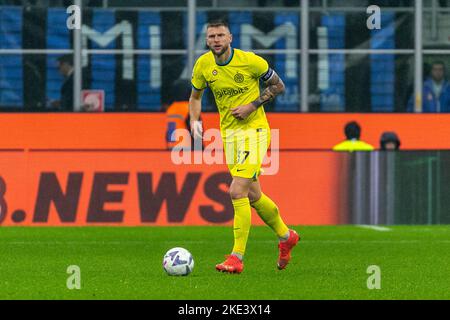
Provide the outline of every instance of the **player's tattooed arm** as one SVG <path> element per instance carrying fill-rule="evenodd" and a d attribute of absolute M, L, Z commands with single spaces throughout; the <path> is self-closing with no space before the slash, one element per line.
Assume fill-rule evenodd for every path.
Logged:
<path fill-rule="evenodd" d="M 273 100 L 277 95 L 284 93 L 285 89 L 285 86 L 283 82 L 276 72 L 270 69 L 269 72 L 272 72 L 269 79 L 266 82 L 267 87 L 263 91 L 258 99 L 252 102 L 256 109 L 257 108 L 264 104 L 269 102 Z"/>
<path fill-rule="evenodd" d="M 265 82 L 267 86 L 258 99 L 246 105 L 241 106 L 231 109 L 231 112 L 234 117 L 239 120 L 243 120 L 247 118 L 250 114 L 258 109 L 262 105 L 274 99 L 277 95 L 282 94 L 285 90 L 285 86 L 283 82 L 273 69 L 269 69 L 269 70 L 261 79 Z"/>

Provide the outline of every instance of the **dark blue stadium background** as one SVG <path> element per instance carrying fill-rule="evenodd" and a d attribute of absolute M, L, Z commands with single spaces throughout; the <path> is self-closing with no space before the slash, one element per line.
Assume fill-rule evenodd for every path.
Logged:
<path fill-rule="evenodd" d="M 321 91 L 317 87 L 317 55 L 310 56 L 311 68 L 310 86 L 311 92 L 310 111 L 347 112 L 400 112 L 405 110 L 407 100 L 412 90 L 413 55 L 359 55 L 329 54 L 330 89 Z M 91 55 L 88 66 L 84 69 L 85 75 L 84 87 L 105 90 L 107 111 L 162 111 L 164 106 L 171 102 L 171 85 L 181 76 L 186 64 L 186 55 L 161 55 L 160 85 L 150 86 L 151 63 L 149 55 L 134 55 L 131 75 L 124 75 L 123 55 Z M 62 79 L 56 68 L 56 55 L 0 55 L 0 106 L 1 110 L 50 111 L 47 101 L 58 98 Z M 311 15 L 312 25 L 327 27 L 329 49 L 355 48 L 362 49 L 380 49 L 413 48 L 413 35 L 410 31 L 413 27 L 413 14 L 383 12 L 383 29 L 370 31 L 365 27 L 367 16 L 365 12 L 344 14 L 334 12 L 327 15 Z M 71 49 L 71 32 L 66 27 L 67 14 L 64 8 L 32 8 L 2 6 L 0 10 L 1 27 L 0 38 L 0 49 Z M 161 49 L 186 49 L 186 13 L 168 11 L 160 12 L 143 10 L 127 11 L 96 8 L 85 10 L 83 14 L 84 24 L 99 32 L 104 33 L 123 21 L 127 21 L 132 27 L 133 49 L 150 49 L 150 26 L 157 26 Z M 200 33 L 202 26 L 211 18 L 221 18 L 229 21 L 234 37 L 233 45 L 239 48 L 241 39 L 240 26 L 244 23 L 249 23 L 266 34 L 282 24 L 290 22 L 297 28 L 296 41 L 299 48 L 299 12 L 286 10 L 282 12 L 219 11 L 199 11 L 197 17 L 197 32 Z M 297 54 L 295 77 L 286 76 L 287 67 L 286 54 L 264 55 L 283 78 L 287 87 L 287 95 L 268 107 L 269 111 L 290 112 L 299 111 L 299 88 L 300 62 Z M 88 47 L 92 49 L 122 49 L 124 36 L 118 36 L 107 47 L 100 47 L 96 42 L 88 41 Z M 286 37 L 280 37 L 270 49 L 286 49 Z M 317 48 L 316 28 L 311 28 L 311 49 Z M 252 49 L 268 49 L 253 40 Z M 214 110 L 213 101 L 209 98 L 205 109 Z M 331 96 L 334 103 L 329 103 Z"/>

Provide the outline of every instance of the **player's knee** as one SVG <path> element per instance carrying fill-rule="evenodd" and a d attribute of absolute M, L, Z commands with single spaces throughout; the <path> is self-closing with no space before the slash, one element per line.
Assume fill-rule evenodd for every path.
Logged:
<path fill-rule="evenodd" d="M 235 200 L 238 199 L 249 197 L 249 191 L 242 188 L 230 188 L 229 194 L 230 194 L 231 199 Z"/>
<path fill-rule="evenodd" d="M 261 192 L 254 191 L 250 190 L 248 194 L 248 199 L 249 197 L 250 202 L 254 202 L 258 201 L 261 197 L 262 196 Z"/>

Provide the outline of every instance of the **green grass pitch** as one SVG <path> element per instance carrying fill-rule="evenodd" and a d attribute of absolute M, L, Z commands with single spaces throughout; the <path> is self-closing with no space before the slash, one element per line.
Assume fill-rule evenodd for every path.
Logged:
<path fill-rule="evenodd" d="M 303 237 L 294 251 L 291 263 L 285 271 L 276 270 L 277 248 L 276 238 L 268 227 L 253 227 L 249 237 L 244 273 L 237 275 L 222 274 L 214 270 L 215 264 L 221 262 L 232 246 L 232 227 L 114 227 L 60 228 L 0 228 L 0 299 L 156 299 L 173 300 L 196 299 L 208 300 L 225 299 L 239 300 L 244 299 L 406 299 L 450 299 L 450 226 L 395 226 L 384 232 L 353 226 L 326 226 L 322 227 L 294 227 Z M 162 257 L 167 250 L 177 246 L 185 247 L 193 254 L 195 262 L 194 272 L 186 277 L 171 277 L 166 275 L 162 268 Z M 81 268 L 81 290 L 69 290 L 65 284 L 68 278 L 67 267 L 75 264 Z M 367 268 L 372 265 L 380 266 L 381 273 L 381 289 L 368 290 L 367 285 Z"/>

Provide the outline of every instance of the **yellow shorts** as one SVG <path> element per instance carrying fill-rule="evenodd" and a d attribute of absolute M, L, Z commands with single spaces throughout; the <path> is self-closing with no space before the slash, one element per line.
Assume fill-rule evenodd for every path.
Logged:
<path fill-rule="evenodd" d="M 225 153 L 227 164 L 232 176 L 252 179 L 256 181 L 258 177 L 262 172 L 261 166 L 270 144 L 270 129 L 266 128 L 262 128 L 260 129 L 252 129 L 246 130 L 245 134 L 240 134 L 224 140 Z"/>

